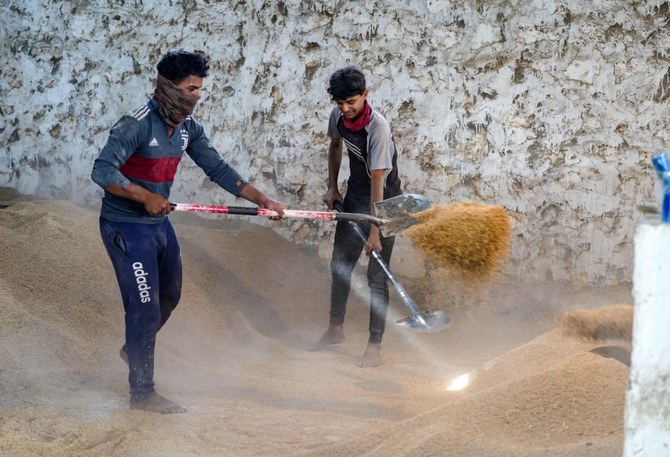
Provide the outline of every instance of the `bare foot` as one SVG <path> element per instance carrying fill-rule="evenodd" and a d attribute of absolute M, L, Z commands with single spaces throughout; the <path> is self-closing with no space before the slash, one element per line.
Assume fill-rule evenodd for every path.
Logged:
<path fill-rule="evenodd" d="M 325 348 L 329 345 L 338 344 L 342 343 L 344 339 L 343 325 L 334 325 L 330 324 L 326 332 L 322 336 L 310 349 L 310 351 L 319 351 Z"/>
<path fill-rule="evenodd" d="M 380 350 L 381 352 L 381 343 L 374 343 L 368 342 L 368 345 L 362 357 L 357 361 L 357 366 L 362 367 L 378 367 L 381 363 Z"/>
<path fill-rule="evenodd" d="M 135 402 L 133 401 L 130 402 L 130 409 L 137 410 L 143 410 L 162 414 L 185 413 L 186 409 L 180 405 L 169 400 L 156 393 L 151 396 L 143 400 Z"/>
<path fill-rule="evenodd" d="M 121 358 L 125 363 L 127 365 L 129 365 L 128 356 L 127 351 L 124 349 L 126 348 L 122 346 L 119 352 L 119 354 Z"/>

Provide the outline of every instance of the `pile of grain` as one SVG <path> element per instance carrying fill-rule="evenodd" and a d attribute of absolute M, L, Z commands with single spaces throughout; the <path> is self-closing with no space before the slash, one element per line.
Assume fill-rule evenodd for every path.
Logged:
<path fill-rule="evenodd" d="M 567 335 L 596 341 L 600 340 L 619 339 L 630 341 L 632 337 L 633 313 L 633 307 L 630 305 L 622 304 L 620 305 L 612 305 L 590 310 L 576 310 L 563 313 L 560 320 L 560 327 L 563 333 Z"/>
<path fill-rule="evenodd" d="M 420 221 L 405 231 L 404 235 L 426 254 L 429 260 L 469 279 L 490 279 L 504 260 L 508 258 L 510 250 L 511 227 L 508 215 L 503 207 L 473 202 L 440 204 L 413 216 Z"/>

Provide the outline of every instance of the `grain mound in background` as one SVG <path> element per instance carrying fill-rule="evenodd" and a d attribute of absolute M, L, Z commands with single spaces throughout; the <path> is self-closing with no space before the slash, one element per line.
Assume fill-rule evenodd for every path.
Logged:
<path fill-rule="evenodd" d="M 442 204 L 436 205 L 428 210 L 413 214 L 420 221 L 404 232 L 405 236 L 424 252 L 429 260 L 458 273 L 468 279 L 486 280 L 492 277 L 501 263 L 508 258 L 510 250 L 511 228 L 508 214 L 503 207 L 473 202 Z"/>
<path fill-rule="evenodd" d="M 632 337 L 633 313 L 633 307 L 630 305 L 612 305 L 590 310 L 576 310 L 563 313 L 560 319 L 559 327 L 565 335 L 596 341 L 602 340 L 619 339 L 630 341 Z"/>

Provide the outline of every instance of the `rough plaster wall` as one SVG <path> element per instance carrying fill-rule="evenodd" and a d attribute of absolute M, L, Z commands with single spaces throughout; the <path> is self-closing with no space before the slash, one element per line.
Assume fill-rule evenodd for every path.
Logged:
<path fill-rule="evenodd" d="M 118 116 L 144 102 L 153 90 L 156 61 L 163 52 L 175 48 L 204 50 L 212 63 L 205 94 L 195 113 L 224 157 L 262 189 L 294 208 L 320 209 L 326 174 L 326 122 L 331 105 L 324 88 L 332 71 L 348 63 L 360 66 L 368 76 L 371 103 L 390 120 L 401 155 L 399 161 L 405 192 L 421 193 L 436 202 L 475 200 L 506 206 L 512 216 L 514 232 L 512 273 L 531 277 L 611 283 L 631 280 L 635 204 L 653 200 L 653 178 L 649 158 L 665 147 L 670 48 L 668 3 L 653 0 L 533 1 L 371 1 L 367 2 L 154 0 L 101 1 L 4 0 L 0 6 L 1 29 L 0 110 L 4 120 L 0 132 L 4 153 L 0 159 L 0 184 L 38 195 L 96 203 L 101 191 L 90 182 L 90 167 Z M 244 204 L 217 190 L 187 157 L 181 164 L 172 200 L 205 203 Z M 283 234 L 304 243 L 327 245 L 335 225 L 293 220 Z"/>

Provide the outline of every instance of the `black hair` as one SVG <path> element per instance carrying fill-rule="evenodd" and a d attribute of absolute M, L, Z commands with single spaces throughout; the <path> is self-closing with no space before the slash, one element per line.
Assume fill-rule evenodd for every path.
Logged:
<path fill-rule="evenodd" d="M 344 100 L 353 96 L 362 94 L 366 88 L 366 84 L 365 77 L 361 71 L 355 66 L 347 66 L 336 71 L 331 75 L 327 91 L 331 96 L 332 100 Z"/>
<path fill-rule="evenodd" d="M 181 50 L 170 51 L 163 55 L 157 65 L 157 69 L 159 74 L 176 84 L 178 84 L 189 76 L 207 77 L 209 68 L 207 60 L 203 54 L 195 52 L 193 53 Z"/>

